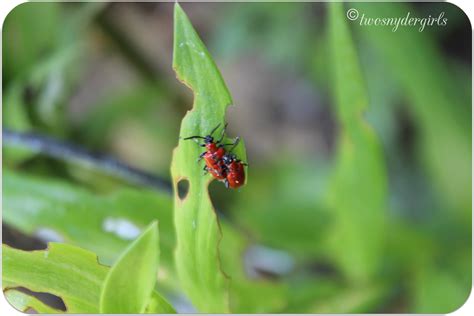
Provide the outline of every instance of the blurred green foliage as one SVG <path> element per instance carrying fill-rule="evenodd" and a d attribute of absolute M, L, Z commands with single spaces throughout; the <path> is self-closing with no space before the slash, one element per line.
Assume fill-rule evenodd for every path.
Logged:
<path fill-rule="evenodd" d="M 251 104 L 251 112 L 240 104 L 231 110 L 257 116 L 258 110 L 268 114 L 259 124 L 281 138 L 276 151 L 257 127 L 236 122 L 252 132 L 266 156 L 258 155 L 246 136 L 251 176 L 240 192 L 228 192 L 215 183 L 210 186 L 210 197 L 219 212 L 222 240 L 216 235 L 209 239 L 220 259 L 206 274 L 219 273 L 218 264 L 230 277 L 230 309 L 239 312 L 284 312 L 339 313 L 396 312 L 447 313 L 462 305 L 471 290 L 471 63 L 462 56 L 467 52 L 458 42 L 471 40 L 468 18 L 451 4 L 352 3 L 348 5 L 312 3 L 224 3 L 216 4 L 182 5 L 222 71 L 226 81 L 236 73 L 250 81 L 242 64 L 253 61 L 271 74 L 264 78 L 268 86 L 258 86 L 260 103 Z M 172 4 L 156 4 L 151 11 L 143 4 L 69 3 L 27 3 L 16 8 L 6 19 L 3 31 L 3 126 L 12 130 L 44 133 L 98 152 L 108 152 L 130 164 L 168 179 L 173 147 L 178 143 L 180 121 L 192 102 L 189 92 L 171 74 L 171 50 L 165 50 L 172 33 Z M 112 265 L 129 243 L 154 220 L 159 220 L 161 252 L 157 288 L 179 312 L 203 308 L 185 289 L 175 270 L 176 225 L 182 224 L 173 220 L 172 197 L 166 193 L 106 180 L 102 174 L 37 153 L 3 146 L 3 223 L 7 228 L 47 241 L 60 241 L 66 244 L 53 244 L 61 259 L 104 278 L 107 269 L 96 263 L 95 253 L 101 263 Z M 266 96 L 277 95 L 282 86 L 273 86 L 278 78 L 289 88 L 296 77 L 317 92 L 335 127 L 329 133 L 334 143 L 327 152 L 288 150 L 285 126 L 272 115 L 278 111 Z M 41 269 L 48 251 L 26 252 L 3 246 L 3 281 L 20 282 L 31 290 L 57 294 L 73 312 L 84 293 L 98 299 L 99 288 L 84 281 L 74 294 L 51 288 L 51 281 L 25 274 L 30 271 L 22 262 L 35 259 Z M 445 28 L 427 28 L 421 33 L 415 28 L 365 27 L 346 19 L 346 10 L 352 7 L 369 16 L 435 15 L 444 10 L 449 20 Z M 46 312 L 52 309 L 28 294 L 10 289 L 5 294 L 18 309 L 30 308 Z M 224 292 L 210 291 L 203 304 L 216 305 Z M 240 88 L 233 79 L 228 82 L 236 102 L 246 102 L 232 87 Z M 204 134 L 222 120 L 220 111 L 219 120 L 190 133 Z M 59 277 L 63 271 L 45 269 L 46 276 Z M 286 117 L 295 104 L 293 99 L 284 103 Z M 93 72 L 101 72 L 123 69 L 107 78 Z M 180 262 L 188 266 L 193 262 L 181 252 Z M 190 169 L 196 169 L 195 158 L 186 157 Z M 212 228 L 205 232 L 216 234 L 218 229 L 212 217 Z M 98 302 L 84 309 L 97 312 Z M 245 133 L 230 124 L 232 134 Z M 204 248 L 193 249 L 196 259 Z M 156 296 L 149 305 L 161 305 Z M 193 271 L 198 279 L 204 274 Z"/>
<path fill-rule="evenodd" d="M 410 109 L 419 125 L 421 139 L 420 143 L 421 159 L 425 162 L 438 190 L 444 193 L 455 211 L 462 212 L 464 217 L 470 217 L 471 207 L 470 199 L 472 191 L 471 182 L 471 108 L 463 105 L 470 103 L 471 94 L 456 88 L 457 80 L 447 80 L 454 77 L 448 64 L 442 62 L 442 58 L 433 39 L 420 32 L 412 32 L 408 29 L 400 29 L 400 33 L 384 28 L 367 28 L 363 30 L 357 29 L 368 39 L 387 61 L 387 66 L 393 74 L 393 78 L 398 81 L 405 96 L 412 105 Z M 394 17 L 401 16 L 409 10 L 409 6 L 396 4 L 379 5 L 356 5 L 355 7 L 371 16 L 381 16 Z M 457 14 L 461 16 L 465 14 L 458 9 Z M 390 33 L 390 41 L 385 40 Z M 412 47 L 416 42 L 416 50 Z M 399 50 L 406 53 L 400 55 Z"/>
<path fill-rule="evenodd" d="M 329 7 L 329 26 L 333 85 L 337 115 L 341 130 L 339 138 L 339 145 L 334 173 L 328 195 L 330 208 L 334 210 L 336 224 L 333 232 L 335 256 L 344 270 L 353 281 L 365 284 L 378 272 L 382 255 L 382 248 L 385 241 L 383 236 L 386 226 L 387 204 L 387 182 L 383 154 L 377 138 L 370 126 L 364 120 L 362 115 L 369 103 L 355 48 L 350 36 L 350 30 L 344 18 L 343 4 L 334 4 Z"/>

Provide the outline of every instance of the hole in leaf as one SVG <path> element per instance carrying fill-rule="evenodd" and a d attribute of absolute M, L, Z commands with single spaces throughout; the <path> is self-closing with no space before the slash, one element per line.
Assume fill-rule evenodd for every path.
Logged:
<path fill-rule="evenodd" d="M 186 197 L 188 193 L 189 189 L 189 181 L 186 179 L 180 179 L 177 185 L 178 191 L 178 195 L 181 200 L 184 200 Z"/>
<path fill-rule="evenodd" d="M 58 296 L 49 293 L 41 292 L 35 292 L 23 287 L 14 287 L 16 288 L 11 288 L 13 289 L 26 294 L 34 297 L 41 301 L 45 304 L 55 309 L 57 309 L 63 311 L 67 311 L 66 305 L 65 304 L 63 300 Z"/>

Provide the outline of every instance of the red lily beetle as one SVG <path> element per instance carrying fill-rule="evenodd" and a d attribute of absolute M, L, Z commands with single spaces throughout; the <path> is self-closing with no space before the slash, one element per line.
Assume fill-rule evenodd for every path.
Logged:
<path fill-rule="evenodd" d="M 219 180 L 223 180 L 226 179 L 226 172 L 225 167 L 221 161 L 226 152 L 224 147 L 230 145 L 235 145 L 237 139 L 231 144 L 222 144 L 222 142 L 227 124 L 223 128 L 220 139 L 215 141 L 212 135 L 219 128 L 220 124 L 219 124 L 206 136 L 192 136 L 184 138 L 184 140 L 197 139 L 203 139 L 204 143 L 200 144 L 198 143 L 200 147 L 205 147 L 207 149 L 199 157 L 198 161 L 204 158 L 205 164 L 203 170 L 210 173 L 213 177 Z"/>
<path fill-rule="evenodd" d="M 235 189 L 241 187 L 245 182 L 245 173 L 244 166 L 247 166 L 247 164 L 242 162 L 241 160 L 237 159 L 236 155 L 231 153 L 226 153 L 222 159 L 223 164 L 225 165 L 226 177 L 224 181 L 226 188 L 231 188 Z"/>

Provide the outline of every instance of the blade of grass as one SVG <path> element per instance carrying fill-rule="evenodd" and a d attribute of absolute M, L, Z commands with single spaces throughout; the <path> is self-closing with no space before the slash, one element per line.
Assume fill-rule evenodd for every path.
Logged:
<path fill-rule="evenodd" d="M 340 128 L 340 132 L 337 159 L 329 196 L 329 205 L 333 209 L 337 224 L 334 233 L 333 246 L 336 251 L 335 256 L 342 268 L 352 280 L 367 281 L 376 273 L 382 254 L 387 191 L 387 181 L 383 155 L 377 138 L 372 129 L 363 118 L 364 111 L 368 106 L 368 99 L 357 55 L 346 20 L 342 3 L 330 3 L 329 8 L 329 36 L 332 61 L 331 59 L 334 88 L 333 93 L 335 100 Z"/>

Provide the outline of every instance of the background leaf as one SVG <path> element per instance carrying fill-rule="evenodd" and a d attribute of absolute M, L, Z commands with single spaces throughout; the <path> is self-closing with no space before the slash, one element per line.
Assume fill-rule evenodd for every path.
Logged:
<path fill-rule="evenodd" d="M 414 191 L 419 186 L 420 173 L 427 178 L 424 185 L 433 191 L 429 197 L 430 201 L 423 211 L 426 217 L 412 229 L 423 232 L 418 238 L 428 239 L 432 247 L 419 247 L 413 252 L 408 250 L 419 242 L 412 234 L 398 249 L 409 260 L 403 260 L 403 266 L 409 268 L 414 278 L 409 286 L 413 300 L 412 307 L 416 312 L 425 313 L 432 311 L 443 313 L 449 313 L 464 303 L 471 290 L 472 270 L 465 265 L 472 253 L 471 235 L 472 231 L 472 137 L 471 133 L 472 125 L 472 90 L 463 86 L 471 81 L 459 73 L 471 72 L 471 61 L 462 61 L 460 66 L 453 56 L 446 56 L 446 48 L 439 44 L 439 36 L 453 38 L 453 29 L 463 25 L 470 25 L 467 17 L 457 6 L 447 3 L 440 3 L 432 6 L 429 13 L 433 16 L 438 16 L 442 13 L 449 21 L 444 30 L 431 31 L 427 28 L 422 32 L 401 28 L 393 33 L 391 28 L 361 27 L 355 22 L 354 28 L 366 47 L 374 50 L 374 57 L 379 58 L 384 68 L 383 76 L 393 80 L 390 88 L 406 103 L 404 109 L 416 124 L 417 142 L 413 149 L 416 153 L 417 165 L 409 170 L 410 177 L 403 185 L 407 191 L 413 191 L 415 195 L 426 196 L 425 192 Z M 367 16 L 399 17 L 414 9 L 412 5 L 403 3 L 366 4 L 354 3 L 354 7 Z M 399 240 L 406 231 L 399 231 L 396 236 Z M 395 153 L 393 160 L 400 160 L 400 153 Z M 419 212 L 422 207 L 418 206 L 414 210 Z"/>
<path fill-rule="evenodd" d="M 100 313 L 143 313 L 150 299 L 151 294 L 155 285 L 158 267 L 159 249 L 155 246 L 159 243 L 158 226 L 156 220 L 135 240 L 127 248 L 109 271 L 105 279 L 101 293 L 100 308 Z"/>
<path fill-rule="evenodd" d="M 177 291 L 178 286 L 175 280 L 175 269 L 172 257 L 175 244 L 175 235 L 172 217 L 172 201 L 169 195 L 155 191 L 131 189 L 121 189 L 104 195 L 94 194 L 80 186 L 50 178 L 33 176 L 3 169 L 3 221 L 23 233 L 33 235 L 45 242 L 57 241 L 69 243 L 91 251 L 97 254 L 100 262 L 111 265 L 130 242 L 135 238 L 154 220 L 158 220 L 163 227 L 160 231 L 160 278 L 158 288 L 162 291 L 173 293 Z M 28 197 L 24 196 L 28 191 Z"/>
<path fill-rule="evenodd" d="M 384 60 L 388 71 L 400 86 L 403 94 L 413 105 L 407 110 L 413 114 L 419 126 L 421 140 L 419 149 L 422 154 L 423 165 L 429 172 L 438 190 L 449 199 L 450 203 L 463 219 L 471 215 L 471 133 L 471 93 L 469 89 L 463 91 L 459 88 L 462 83 L 457 81 L 453 67 L 444 59 L 436 45 L 433 34 L 411 30 L 410 28 L 401 28 L 396 32 L 392 32 L 391 28 L 367 27 L 363 28 L 359 26 L 354 29 L 359 32 Z M 398 17 L 402 16 L 411 10 L 408 4 L 400 3 L 369 4 L 355 3 L 354 7 L 369 16 Z M 433 8 L 433 15 L 444 11 L 449 17 L 449 23 L 456 23 L 453 19 L 465 16 L 463 12 L 457 6 L 448 4 L 443 5 Z"/>
<path fill-rule="evenodd" d="M 3 220 L 22 232 L 42 238 L 42 232 L 50 230 L 62 241 L 68 242 L 97 253 L 101 262 L 109 264 L 113 263 L 122 250 L 150 223 L 157 218 L 163 227 L 161 231 L 161 255 L 165 265 L 170 266 L 174 241 L 174 229 L 172 219 L 171 200 L 169 196 L 163 193 L 153 191 L 128 189 L 119 190 L 105 195 L 93 194 L 82 187 L 54 179 L 38 177 L 4 170 L 3 175 Z M 47 236 L 43 236 L 45 241 L 50 241 Z M 29 193 L 26 199 L 25 192 Z"/>
<path fill-rule="evenodd" d="M 335 254 L 343 269 L 353 279 L 361 281 L 368 280 L 378 270 L 384 242 L 384 233 L 387 191 L 386 174 L 383 155 L 376 136 L 371 128 L 363 118 L 364 111 L 368 105 L 367 95 L 355 48 L 352 41 L 342 3 L 330 3 L 329 8 L 329 36 L 332 60 L 332 72 L 334 83 L 334 89 L 333 93 L 336 101 L 338 122 L 341 126 L 336 164 L 328 198 L 330 207 L 334 210 L 336 218 L 335 229 L 333 233 Z"/>

